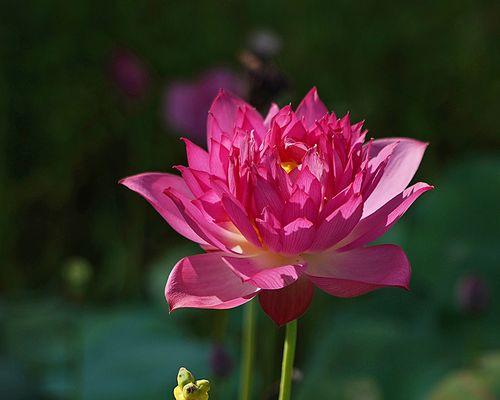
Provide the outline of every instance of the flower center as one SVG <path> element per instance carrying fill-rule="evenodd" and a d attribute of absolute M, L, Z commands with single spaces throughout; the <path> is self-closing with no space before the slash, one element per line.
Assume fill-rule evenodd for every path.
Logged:
<path fill-rule="evenodd" d="M 294 161 L 290 161 L 288 162 L 283 162 L 282 161 L 281 166 L 283 169 L 287 174 L 294 170 L 294 169 L 298 167 L 299 164 Z"/>

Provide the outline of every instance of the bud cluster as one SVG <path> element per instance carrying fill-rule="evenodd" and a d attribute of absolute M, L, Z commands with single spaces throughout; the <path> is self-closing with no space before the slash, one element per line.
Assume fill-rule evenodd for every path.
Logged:
<path fill-rule="evenodd" d="M 193 374 L 182 366 L 179 370 L 177 377 L 177 381 L 178 385 L 174 389 L 174 396 L 176 400 L 208 400 L 208 392 L 210 389 L 210 384 L 208 380 L 195 380 Z"/>

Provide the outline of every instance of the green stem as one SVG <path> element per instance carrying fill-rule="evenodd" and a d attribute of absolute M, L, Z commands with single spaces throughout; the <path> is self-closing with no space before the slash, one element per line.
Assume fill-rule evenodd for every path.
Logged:
<path fill-rule="evenodd" d="M 245 304 L 244 313 L 242 344 L 242 362 L 241 371 L 240 400 L 250 400 L 250 390 L 252 378 L 253 363 L 255 336 L 255 305 L 253 300 Z"/>
<path fill-rule="evenodd" d="M 296 343 L 297 333 L 297 320 L 294 320 L 286 325 L 286 331 L 284 345 L 280 386 L 279 400 L 290 400 L 291 395 L 292 377 Z"/>

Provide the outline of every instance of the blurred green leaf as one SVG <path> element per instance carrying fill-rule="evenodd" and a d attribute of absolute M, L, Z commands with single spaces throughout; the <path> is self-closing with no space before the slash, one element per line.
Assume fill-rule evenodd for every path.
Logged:
<path fill-rule="evenodd" d="M 467 371 L 463 371 L 451 375 L 443 380 L 427 399 L 432 400 L 495 400 L 495 397 L 483 379 L 471 372 Z"/>
<path fill-rule="evenodd" d="M 20 361 L 34 379 L 32 381 L 33 389 L 51 397 L 62 399 L 80 397 L 84 399 L 156 399 L 169 393 L 175 385 L 175 378 L 179 367 L 185 365 L 190 367 L 200 375 L 209 376 L 210 372 L 208 364 L 209 344 L 196 338 L 186 336 L 168 316 L 167 310 L 158 311 L 154 308 L 141 306 L 131 307 L 119 307 L 102 311 L 88 309 L 82 310 L 54 301 L 40 299 L 36 301 L 3 305 L 2 334 L 11 359 Z M 7 371 L 0 362 L 0 378 L 9 380 L 9 391 L 23 393 L 27 390 L 23 383 L 26 379 L 14 362 Z"/>
<path fill-rule="evenodd" d="M 85 320 L 85 326 L 83 334 L 83 358 L 82 381 L 84 399 L 155 399 L 167 397 L 175 385 L 175 377 L 180 366 L 188 366 L 200 376 L 209 376 L 210 372 L 207 365 L 209 348 L 206 343 L 190 340 L 177 333 L 174 324 L 165 320 L 168 316 L 149 312 L 145 308 L 118 313 L 114 312 L 88 316 Z"/>

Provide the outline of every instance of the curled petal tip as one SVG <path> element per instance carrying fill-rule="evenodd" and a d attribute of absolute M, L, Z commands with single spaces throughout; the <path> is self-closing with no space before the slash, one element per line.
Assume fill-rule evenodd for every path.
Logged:
<path fill-rule="evenodd" d="M 170 305 L 170 303 L 168 306 L 169 310 L 169 314 L 172 314 L 180 308 L 181 308 L 183 307 L 178 307 L 174 305 Z"/>
<path fill-rule="evenodd" d="M 118 181 L 118 184 L 122 185 L 128 188 L 130 188 L 131 185 L 133 185 L 134 178 L 136 177 L 135 175 L 133 176 L 129 176 L 122 178 Z"/>

